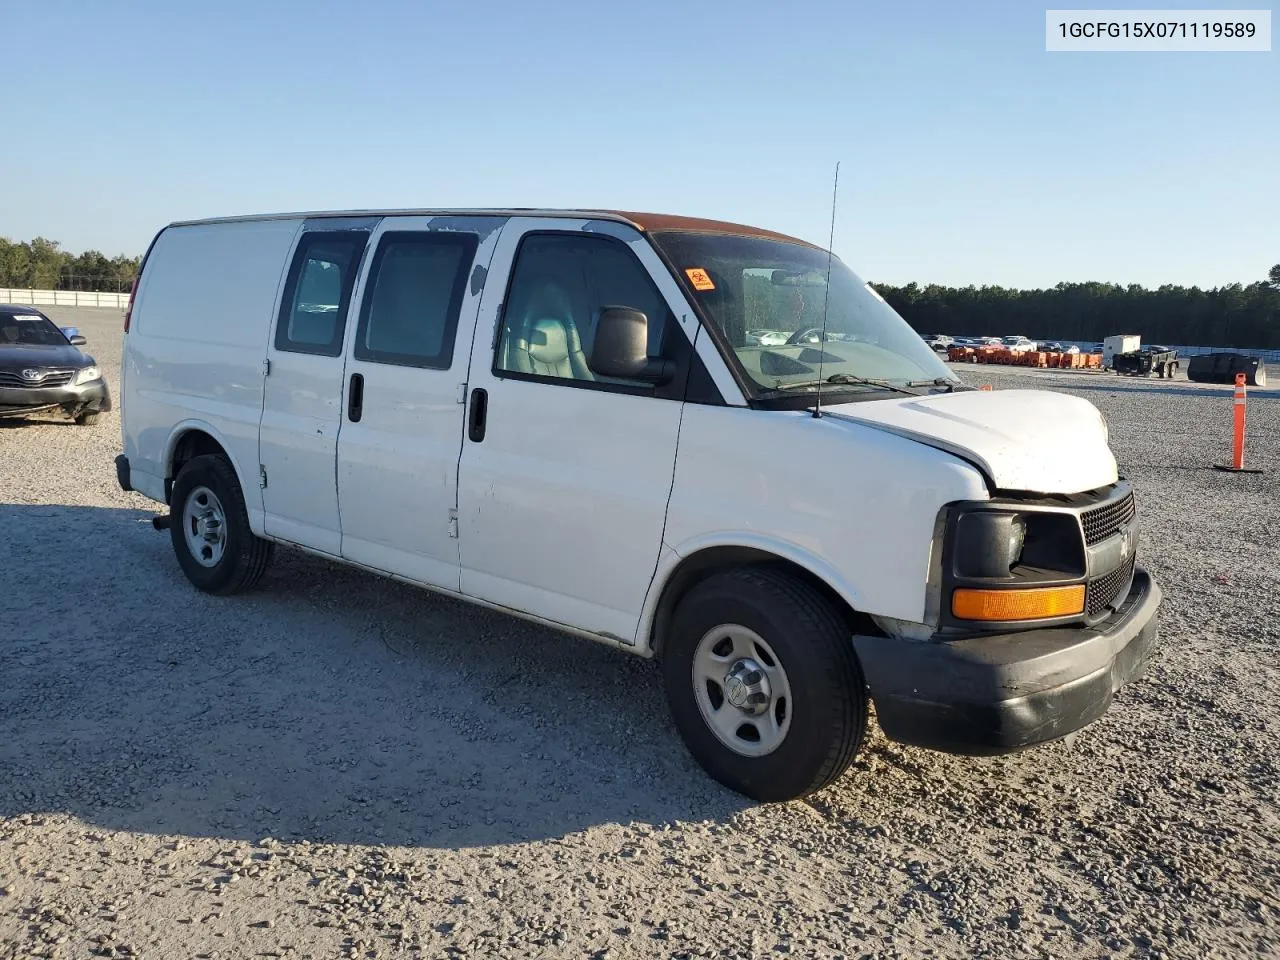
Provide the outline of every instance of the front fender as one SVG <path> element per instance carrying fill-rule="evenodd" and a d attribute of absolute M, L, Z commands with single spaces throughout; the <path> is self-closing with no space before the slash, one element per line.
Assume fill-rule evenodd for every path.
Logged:
<path fill-rule="evenodd" d="M 649 628 L 666 577 L 682 557 L 713 545 L 750 547 L 787 560 L 812 573 L 860 613 L 912 623 L 927 622 L 930 574 L 939 512 L 948 502 L 987 498 L 985 480 L 975 467 L 948 453 L 867 425 L 832 416 L 815 417 L 804 411 L 766 411 L 687 404 L 683 415 L 674 483 L 668 505 L 664 542 L 641 630 Z"/>
<path fill-rule="evenodd" d="M 831 565 L 818 556 L 784 539 L 748 532 L 726 530 L 692 537 L 675 546 L 664 543 L 654 577 L 648 591 L 635 638 L 635 651 L 645 656 L 651 656 L 653 632 L 663 594 L 681 565 L 699 553 L 718 548 L 739 548 L 755 551 L 791 562 L 812 574 L 833 589 L 853 609 L 860 609 L 860 599 L 854 586 Z"/>

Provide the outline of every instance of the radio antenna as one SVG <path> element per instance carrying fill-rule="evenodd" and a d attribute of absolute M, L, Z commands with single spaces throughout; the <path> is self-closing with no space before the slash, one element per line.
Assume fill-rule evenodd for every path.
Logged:
<path fill-rule="evenodd" d="M 837 161 L 833 187 L 831 221 L 826 279 L 824 286 L 824 292 L 821 337 L 819 344 L 818 380 L 815 405 L 813 413 L 814 418 L 821 418 L 821 396 L 823 381 L 823 363 L 825 356 L 825 350 L 830 280 L 832 265 L 835 220 L 836 216 L 836 201 L 838 189 L 839 161 Z"/>

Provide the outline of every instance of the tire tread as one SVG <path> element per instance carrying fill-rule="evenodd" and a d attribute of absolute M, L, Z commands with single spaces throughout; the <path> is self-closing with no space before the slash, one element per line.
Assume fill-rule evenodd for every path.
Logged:
<path fill-rule="evenodd" d="M 833 726 L 836 734 L 826 760 L 810 784 L 801 795 L 806 796 L 827 787 L 840 777 L 855 757 L 865 736 L 865 710 L 856 709 L 854 700 L 843 694 L 850 689 L 862 691 L 864 682 L 847 626 L 828 601 L 809 585 L 789 574 L 765 567 L 747 567 L 730 574 L 746 585 L 762 591 L 771 588 L 784 596 L 815 636 L 830 635 L 837 642 L 824 644 L 819 648 L 831 667 L 826 673 L 834 700 L 842 706 L 841 715 Z"/>

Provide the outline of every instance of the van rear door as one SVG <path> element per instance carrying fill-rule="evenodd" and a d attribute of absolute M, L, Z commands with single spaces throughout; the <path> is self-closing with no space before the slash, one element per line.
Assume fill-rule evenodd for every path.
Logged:
<path fill-rule="evenodd" d="M 459 586 L 458 544 L 454 523 L 466 377 L 485 271 L 504 220 L 491 217 L 418 217 L 387 217 L 372 236 L 369 265 L 361 281 L 346 362 L 345 395 L 337 447 L 338 504 L 341 512 L 341 554 L 347 559 L 420 582 L 457 591 Z"/>
<path fill-rule="evenodd" d="M 341 535 L 335 466 L 338 433 L 342 414 L 344 342 L 354 287 L 368 241 L 379 219 L 318 218 L 303 223 L 287 273 L 272 336 L 268 348 L 263 408 L 259 438 L 266 534 L 335 556 L 341 555 Z"/>

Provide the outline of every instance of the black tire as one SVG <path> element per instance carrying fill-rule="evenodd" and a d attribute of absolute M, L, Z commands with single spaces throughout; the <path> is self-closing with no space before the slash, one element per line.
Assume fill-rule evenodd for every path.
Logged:
<path fill-rule="evenodd" d="M 99 419 L 101 414 L 97 411 L 86 411 L 79 414 L 75 417 L 75 424 L 83 426 L 89 426 L 95 424 Z"/>
<path fill-rule="evenodd" d="M 202 455 L 193 458 L 183 466 L 173 485 L 171 499 L 170 535 L 176 557 L 188 579 L 201 590 L 213 594 L 228 595 L 249 589 L 259 581 L 273 553 L 274 543 L 258 537 L 250 530 L 243 494 L 234 469 L 224 457 L 217 455 Z M 225 539 L 220 558 L 211 566 L 204 565 L 195 557 L 188 542 L 184 519 L 188 498 L 202 489 L 212 492 L 221 506 Z"/>
<path fill-rule="evenodd" d="M 678 604 L 663 654 L 663 671 L 668 701 L 678 730 L 691 753 L 713 778 L 733 790 L 762 802 L 784 801 L 806 796 L 832 783 L 848 768 L 862 744 L 867 721 L 867 699 L 864 680 L 845 620 L 816 589 L 789 574 L 764 567 L 748 567 L 715 575 L 694 587 Z M 776 748 L 762 756 L 746 756 L 725 744 L 704 719 L 695 692 L 694 657 L 702 639 L 721 625 L 741 625 L 765 640 L 784 669 L 791 694 L 789 728 Z"/>

